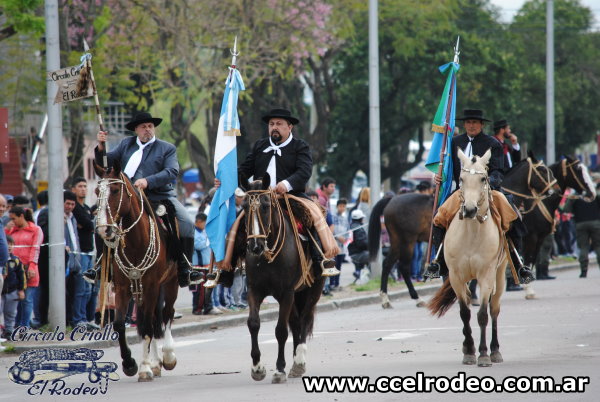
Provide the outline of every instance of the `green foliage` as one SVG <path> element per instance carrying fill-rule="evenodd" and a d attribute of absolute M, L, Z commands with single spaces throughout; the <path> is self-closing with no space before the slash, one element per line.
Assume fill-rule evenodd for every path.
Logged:
<path fill-rule="evenodd" d="M 44 3 L 43 0 L 0 0 L 0 15 L 4 14 L 6 18 L 5 27 L 9 26 L 13 26 L 16 32 L 21 33 L 43 34 L 44 30 L 44 17 L 39 15 Z"/>

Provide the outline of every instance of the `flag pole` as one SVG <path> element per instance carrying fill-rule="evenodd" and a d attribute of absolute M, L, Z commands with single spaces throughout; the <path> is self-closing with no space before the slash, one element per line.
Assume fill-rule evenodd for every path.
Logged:
<path fill-rule="evenodd" d="M 444 162 L 450 126 L 449 123 L 450 113 L 452 105 L 453 91 L 455 90 L 456 82 L 456 75 L 453 78 L 454 83 L 451 85 L 448 100 L 446 112 L 446 119 L 441 151 L 440 152 L 440 163 L 439 161 L 437 176 L 442 178 L 443 172 Z M 436 183 L 435 187 L 434 198 L 432 213 L 432 219 L 430 227 L 426 259 L 426 264 L 430 262 L 431 257 L 433 234 L 433 218 L 436 214 L 441 184 Z M 454 63 L 459 63 L 459 45 L 460 37 L 458 37 L 454 51 Z"/>
<path fill-rule="evenodd" d="M 95 105 L 98 122 L 100 127 L 100 131 L 105 131 L 98 95 L 91 62 L 91 57 L 86 57 L 85 60 L 92 86 Z M 105 169 L 108 168 L 107 155 L 107 146 L 105 142 L 103 144 L 102 158 L 103 160 L 103 166 Z M 84 37 L 83 42 L 84 46 L 84 50 L 87 54 L 90 49 L 88 44 Z"/>

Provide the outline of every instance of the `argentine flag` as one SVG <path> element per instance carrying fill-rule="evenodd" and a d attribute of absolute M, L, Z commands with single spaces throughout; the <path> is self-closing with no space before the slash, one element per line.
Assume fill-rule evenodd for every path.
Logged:
<path fill-rule="evenodd" d="M 225 89 L 219 121 L 214 160 L 214 166 L 216 177 L 221 183 L 213 198 L 207 221 L 206 230 L 216 262 L 222 261 L 225 256 L 226 236 L 236 218 L 235 197 L 234 193 L 238 185 L 237 170 L 236 136 L 240 135 L 240 125 L 237 110 L 238 96 L 240 91 L 245 90 L 244 84 L 241 75 L 237 69 L 230 67 L 230 72 L 225 85 Z"/>

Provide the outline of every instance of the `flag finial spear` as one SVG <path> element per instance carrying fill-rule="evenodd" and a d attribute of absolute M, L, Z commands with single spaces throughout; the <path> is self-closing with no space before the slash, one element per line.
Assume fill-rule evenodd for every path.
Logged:
<path fill-rule="evenodd" d="M 84 50 L 85 52 L 89 52 L 90 49 L 88 44 L 86 40 L 85 41 L 85 37 L 83 40 Z"/>
<path fill-rule="evenodd" d="M 460 36 L 458 36 L 457 39 L 456 45 L 454 48 L 454 63 L 459 63 L 459 53 L 460 55 L 459 46 Z"/>
<path fill-rule="evenodd" d="M 232 51 L 230 48 L 230 51 L 232 55 L 232 60 L 231 64 L 234 69 L 236 65 L 236 57 L 241 53 L 237 51 L 237 34 L 235 37 L 234 43 L 234 47 Z"/>

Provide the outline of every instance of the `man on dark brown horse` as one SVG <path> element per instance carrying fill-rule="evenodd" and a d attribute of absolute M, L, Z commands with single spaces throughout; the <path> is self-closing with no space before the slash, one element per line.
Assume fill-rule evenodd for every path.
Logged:
<path fill-rule="evenodd" d="M 295 137 L 292 133 L 293 126 L 299 123 L 298 119 L 292 116 L 290 111 L 283 109 L 273 109 L 261 119 L 268 125 L 269 137 L 260 139 L 256 142 L 244 161 L 238 168 L 238 172 L 243 181 L 251 177 L 258 179 L 263 178 L 267 172 L 271 180 L 271 186 L 278 195 L 288 193 L 304 199 L 308 199 L 304 192 L 312 171 L 312 159 L 309 145 L 301 139 Z M 338 248 L 331 232 L 321 213 L 321 218 L 316 220 L 311 231 L 312 238 L 310 250 L 313 261 L 323 269 L 323 276 L 334 276 L 340 273 L 335 267 L 335 262 L 333 258 L 338 254 Z M 313 209 L 319 205 L 312 203 L 302 203 L 306 207 Z M 215 178 L 215 186 L 219 187 L 220 181 Z M 319 213 L 315 213 L 310 215 L 314 217 Z"/>
<path fill-rule="evenodd" d="M 135 132 L 135 136 L 125 138 L 111 151 L 107 154 L 109 166 L 116 162 L 120 163 L 123 171 L 140 191 L 144 190 L 146 195 L 151 202 L 159 202 L 167 199 L 173 206 L 178 223 L 180 244 L 184 253 L 178 253 L 178 279 L 180 287 L 188 286 L 190 282 L 202 280 L 202 273 L 190 269 L 190 264 L 194 250 L 194 225 L 188 213 L 176 197 L 174 185 L 178 175 L 179 167 L 175 146 L 165 141 L 156 138 L 155 133 L 156 127 L 162 122 L 162 118 L 155 118 L 149 113 L 143 112 L 135 115 L 133 119 L 125 125 L 127 129 Z M 95 149 L 96 163 L 102 167 L 102 153 L 105 149 L 108 133 L 100 131 L 97 136 L 98 144 Z M 92 269 L 83 274 L 92 281 L 96 276 L 96 271 Z"/>
<path fill-rule="evenodd" d="M 483 117 L 483 111 L 474 109 L 465 109 L 463 117 L 455 119 L 464 121 L 465 133 L 453 138 L 452 147 L 453 179 L 458 190 L 461 170 L 461 163 L 457 154 L 458 147 L 469 157 L 476 156 L 483 156 L 487 150 L 491 149 L 491 156 L 488 166 L 489 183 L 492 190 L 497 190 L 498 194 L 495 204 L 500 203 L 510 205 L 503 194 L 499 193 L 503 177 L 504 161 L 503 148 L 497 140 L 483 133 L 484 122 L 491 121 Z M 440 209 L 434 219 L 433 234 L 433 246 L 438 250 L 437 257 L 427 268 L 424 277 L 437 278 L 441 275 L 447 275 L 447 269 L 444 259 L 444 253 L 439 251 L 442 244 L 447 227 L 436 225 L 445 220 L 439 214 L 449 202 L 455 202 L 455 197 L 451 196 Z M 522 261 L 516 250 L 521 247 L 521 233 L 514 229 L 515 224 L 505 235 L 512 240 L 515 247 L 510 247 L 510 257 L 520 278 L 521 282 L 526 283 L 534 279 L 530 269 L 522 264 Z M 435 179 L 437 184 L 441 183 L 441 178 L 436 175 Z M 498 208 L 501 212 L 503 208 Z"/>

